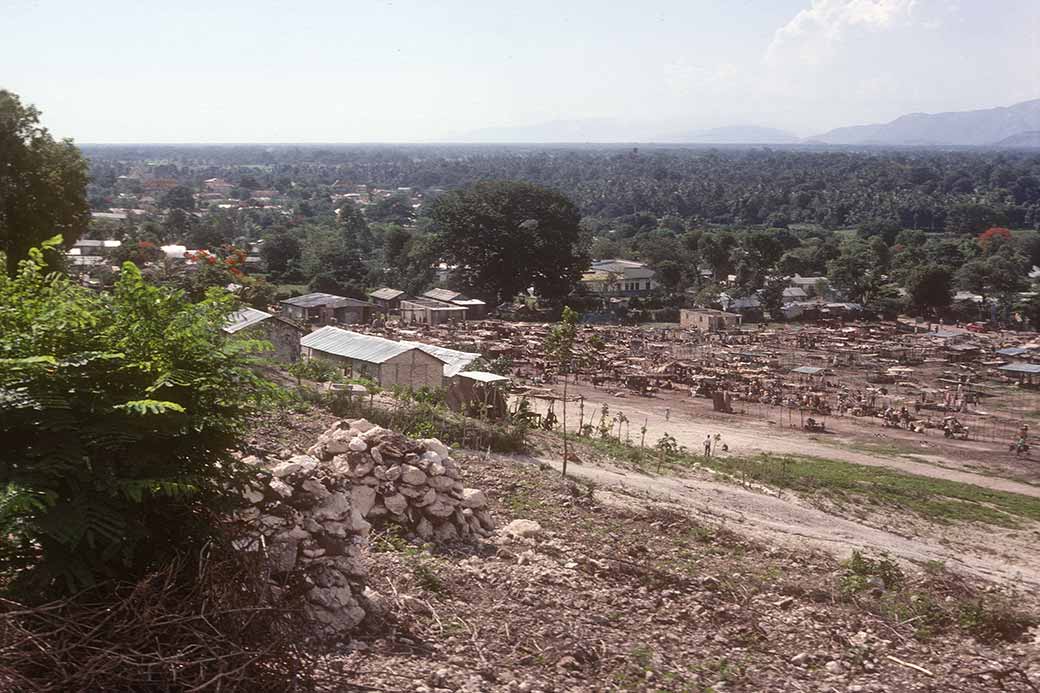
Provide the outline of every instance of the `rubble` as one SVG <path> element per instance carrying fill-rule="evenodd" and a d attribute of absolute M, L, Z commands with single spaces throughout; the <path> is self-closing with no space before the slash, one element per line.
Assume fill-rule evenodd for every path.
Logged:
<path fill-rule="evenodd" d="M 252 532 L 237 543 L 242 550 L 265 550 L 274 565 L 272 578 L 277 582 L 298 574 L 304 579 L 309 616 L 336 634 L 350 633 L 368 614 L 387 610 L 380 595 L 366 585 L 367 568 L 364 552 L 372 525 L 394 523 L 421 540 L 445 543 L 489 536 L 495 526 L 487 509 L 488 499 L 481 490 L 464 487 L 449 448 L 434 439 L 417 441 L 361 419 L 340 421 L 322 434 L 306 454 L 275 461 L 243 495 L 250 505 L 238 514 Z"/>

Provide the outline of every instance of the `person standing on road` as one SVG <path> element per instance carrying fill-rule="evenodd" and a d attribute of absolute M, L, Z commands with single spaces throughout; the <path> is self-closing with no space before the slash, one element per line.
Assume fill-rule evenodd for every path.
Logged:
<path fill-rule="evenodd" d="M 712 441 L 711 436 L 712 435 L 708 434 L 704 442 L 704 454 L 705 458 L 710 457 L 711 453 Z"/>

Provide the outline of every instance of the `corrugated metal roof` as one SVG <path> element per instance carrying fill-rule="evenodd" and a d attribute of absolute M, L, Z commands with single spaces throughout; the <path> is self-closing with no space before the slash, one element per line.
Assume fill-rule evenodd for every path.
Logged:
<path fill-rule="evenodd" d="M 507 377 L 487 372 L 475 371 L 465 371 L 457 373 L 458 377 L 465 378 L 484 383 L 488 383 L 508 381 L 511 380 Z"/>
<path fill-rule="evenodd" d="M 1003 371 L 1028 374 L 1040 374 L 1040 364 L 1012 364 L 999 367 L 999 370 Z"/>
<path fill-rule="evenodd" d="M 435 310 L 458 311 L 465 311 L 466 307 L 427 298 L 420 297 L 416 298 L 402 299 L 402 308 L 407 304 L 414 305 Z"/>
<path fill-rule="evenodd" d="M 820 367 L 800 366 L 802 367 L 797 367 L 792 370 L 793 373 L 812 375 L 818 374 L 825 369 Z"/>
<path fill-rule="evenodd" d="M 376 336 L 362 334 L 331 326 L 326 326 L 301 338 L 300 342 L 301 346 L 346 358 L 378 364 L 417 348 L 415 343 L 397 342 Z M 446 361 L 441 357 L 425 349 L 421 349 L 440 360 Z"/>
<path fill-rule="evenodd" d="M 247 328 L 273 316 L 263 311 L 247 307 L 229 315 L 228 321 L 222 329 L 226 332 L 232 334 L 241 330 Z"/>
<path fill-rule="evenodd" d="M 320 292 L 316 292 L 284 300 L 280 303 L 294 306 L 306 308 L 329 305 L 335 308 L 346 307 L 370 307 L 374 305 L 365 301 Z"/>
<path fill-rule="evenodd" d="M 368 296 L 382 300 L 392 300 L 404 295 L 404 291 L 386 287 L 385 287 L 369 293 Z"/>
<path fill-rule="evenodd" d="M 463 352 L 433 345 L 425 344 L 417 342 L 401 342 L 402 345 L 407 345 L 414 348 L 418 348 L 445 362 L 444 371 L 444 376 L 449 378 L 453 377 L 462 371 L 481 355 L 476 353 Z"/>
<path fill-rule="evenodd" d="M 1002 349 L 998 350 L 994 353 L 1001 355 L 1006 356 L 1017 356 L 1028 353 L 1028 350 L 1020 347 L 1009 347 Z"/>
<path fill-rule="evenodd" d="M 483 301 L 478 299 L 460 299 L 462 298 L 453 300 L 454 305 L 465 306 L 482 306 L 487 304 Z"/>
<path fill-rule="evenodd" d="M 423 294 L 426 297 L 437 300 L 449 302 L 452 302 L 460 298 L 464 298 L 461 293 L 452 290 L 440 288 L 435 288 L 429 290 Z"/>

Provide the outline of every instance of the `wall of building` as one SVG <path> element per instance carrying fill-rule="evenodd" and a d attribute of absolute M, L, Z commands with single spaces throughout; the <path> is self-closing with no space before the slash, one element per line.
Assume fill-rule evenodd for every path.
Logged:
<path fill-rule="evenodd" d="M 434 389 L 443 387 L 444 363 L 423 351 L 415 348 L 380 364 L 378 382 L 383 387 L 390 387 L 396 384 L 414 389 L 425 387 Z"/>
<path fill-rule="evenodd" d="M 270 318 L 259 324 L 263 329 L 265 339 L 271 342 L 274 348 L 274 357 L 279 361 L 291 363 L 299 361 L 301 349 L 300 338 L 304 335 L 301 331 L 277 318 Z"/>
<path fill-rule="evenodd" d="M 369 316 L 365 314 L 369 311 L 362 307 L 358 307 L 348 306 L 335 309 L 334 316 L 338 323 L 343 324 L 361 324 L 369 322 Z"/>
<path fill-rule="evenodd" d="M 453 310 L 439 310 L 435 308 L 403 301 L 401 305 L 401 321 L 407 324 L 428 324 L 435 325 L 455 321 L 461 321 L 465 318 L 466 312 Z"/>

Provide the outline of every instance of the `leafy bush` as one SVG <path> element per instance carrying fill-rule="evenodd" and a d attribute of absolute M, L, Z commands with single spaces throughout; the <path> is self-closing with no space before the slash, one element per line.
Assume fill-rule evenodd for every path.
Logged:
<path fill-rule="evenodd" d="M 289 373 L 298 379 L 304 379 L 319 382 L 343 382 L 342 369 L 333 362 L 318 358 L 304 358 L 288 366 Z"/>
<path fill-rule="evenodd" d="M 94 294 L 61 275 L 43 273 L 42 251 L 35 249 L 14 278 L 0 278 L 0 477 L 0 586 L 30 599 L 82 588 L 107 578 L 134 579 L 184 549 L 195 549 L 211 531 L 211 514 L 229 506 L 244 471 L 231 455 L 252 407 L 274 391 L 248 368 L 247 352 L 270 347 L 261 343 L 229 339 L 220 329 L 235 306 L 229 296 L 216 290 L 200 303 L 188 303 L 181 292 L 149 286 L 133 263 L 125 263 L 112 293 Z"/>

